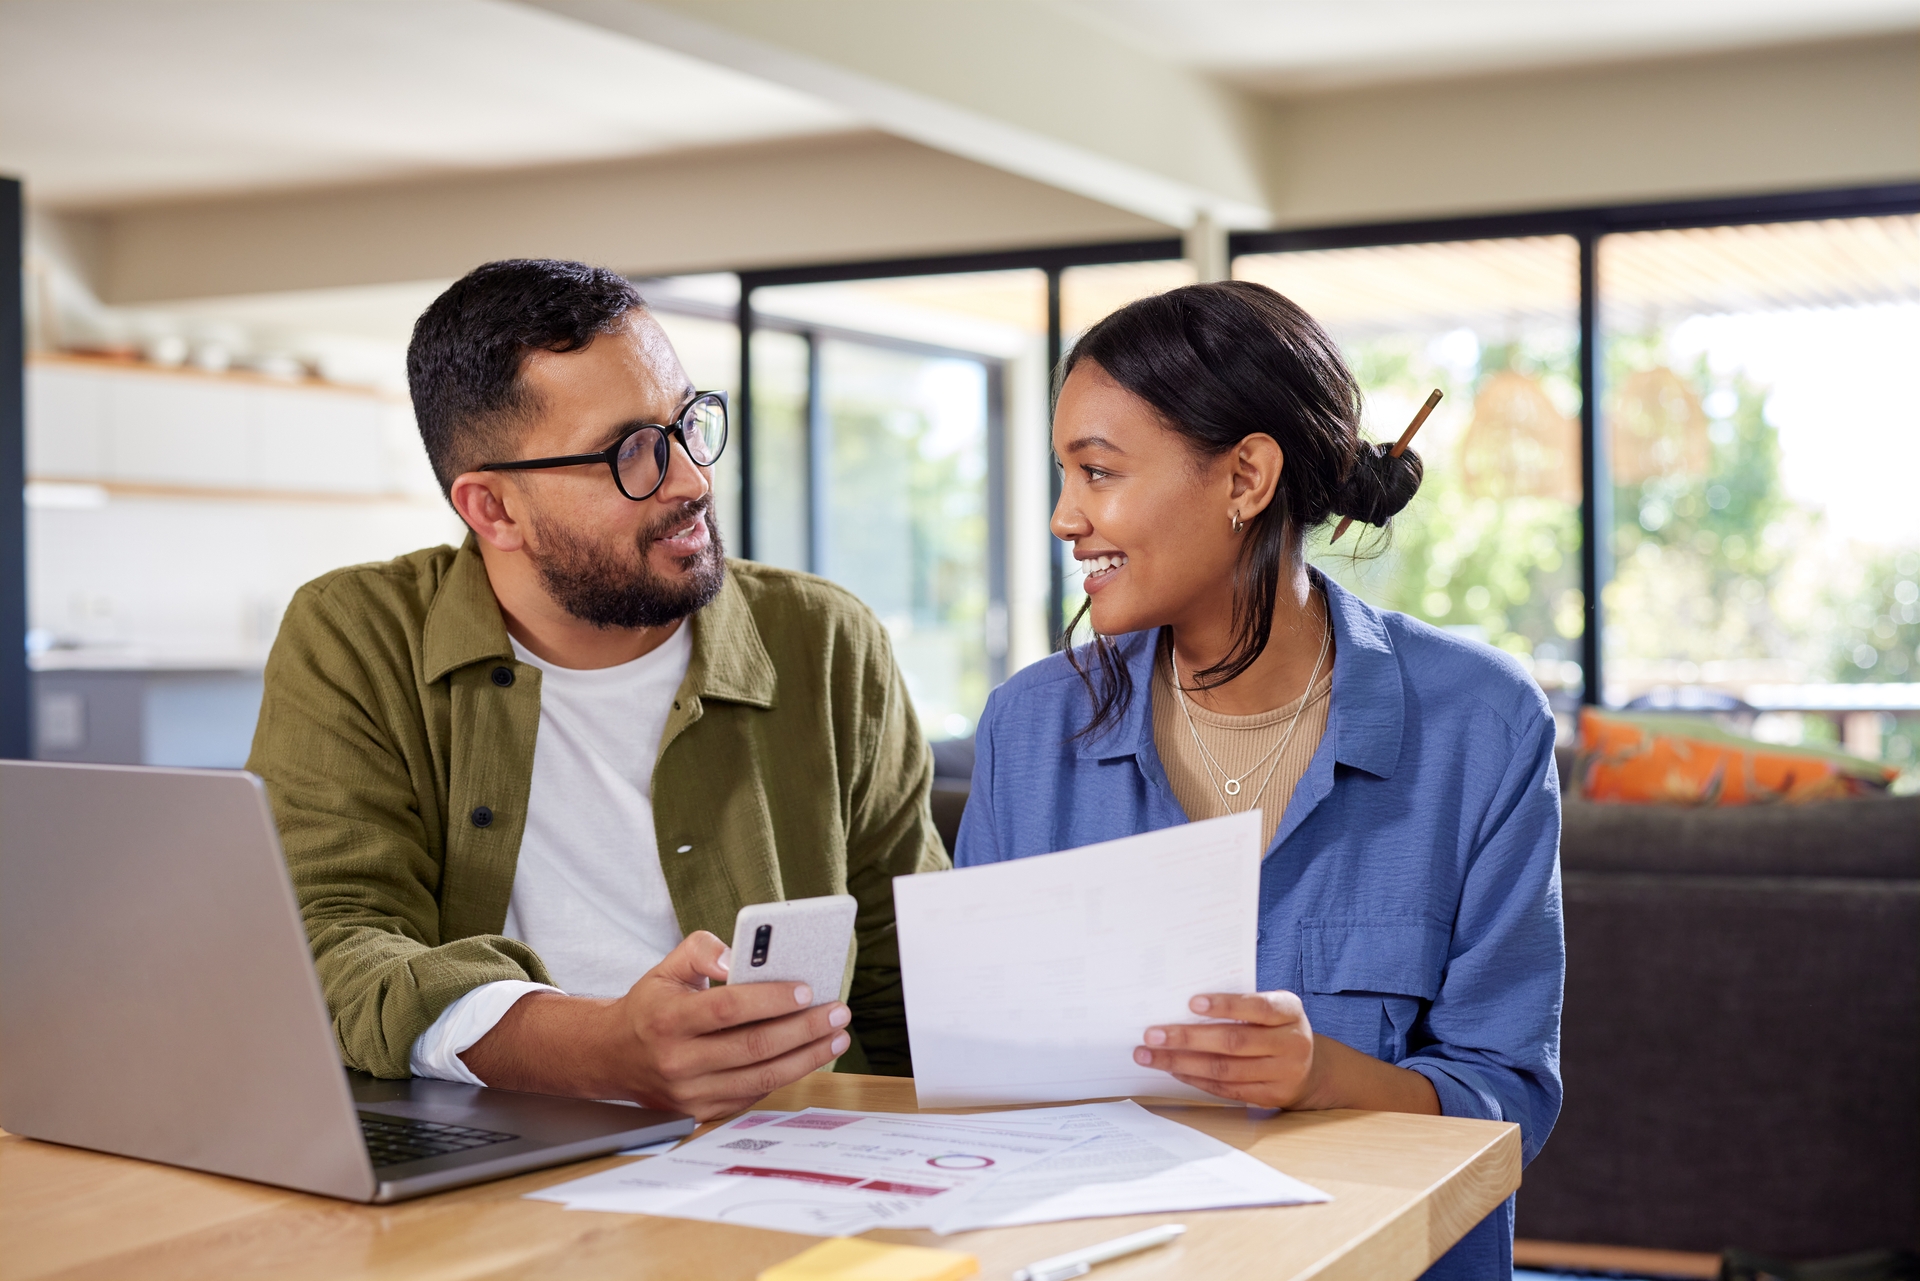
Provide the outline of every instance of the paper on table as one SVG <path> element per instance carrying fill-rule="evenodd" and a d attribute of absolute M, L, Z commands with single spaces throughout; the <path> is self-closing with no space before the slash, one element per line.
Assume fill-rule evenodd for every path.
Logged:
<path fill-rule="evenodd" d="M 1254 992 L 1260 849 L 1260 815 L 1251 811 L 1042 856 L 894 880 L 897 928 L 918 1101 L 922 1107 L 1056 1101 L 1131 1096 L 1217 1103 L 1222 1101 L 1131 1060 L 1150 1024 L 1194 1021 L 1187 1002 L 1201 992 Z"/>
<path fill-rule="evenodd" d="M 797 1183 L 773 1189 L 748 1179 L 716 1180 L 697 1186 L 648 1179 L 644 1161 L 632 1173 L 592 1194 L 566 1200 L 563 1207 L 572 1211 L 629 1213 L 691 1219 L 820 1236 L 855 1236 L 876 1228 L 904 1226 L 896 1221 L 921 1208 L 910 1198 L 849 1195 L 842 1189 Z"/>
<path fill-rule="evenodd" d="M 535 1199 L 561 1202 L 574 1209 L 645 1213 L 823 1234 L 854 1234 L 876 1226 L 925 1227 L 945 1197 L 1081 1142 L 1081 1136 L 1034 1126 L 1001 1126 L 971 1119 L 810 1109 L 796 1114 L 750 1114 L 664 1155 L 529 1194 Z"/>
<path fill-rule="evenodd" d="M 941 1233 L 1073 1219 L 1262 1205 L 1304 1204 L 1331 1200 L 1327 1195 L 1212 1137 L 1124 1101 L 1048 1110 L 1062 1133 L 1080 1135 L 1086 1141 L 985 1183 L 942 1212 L 932 1226 Z M 1017 1113 L 1000 1118 L 1014 1122 Z"/>
<path fill-rule="evenodd" d="M 1225 1144 L 1126 1102 L 953 1116 L 854 1113 L 825 1109 L 749 1113 L 686 1145 L 687 1160 L 661 1156 L 529 1194 L 576 1210 L 658 1214 L 814 1234 L 856 1234 L 874 1228 L 931 1227 L 943 1233 L 1065 1219 L 1324 1201 L 1328 1196 Z"/>

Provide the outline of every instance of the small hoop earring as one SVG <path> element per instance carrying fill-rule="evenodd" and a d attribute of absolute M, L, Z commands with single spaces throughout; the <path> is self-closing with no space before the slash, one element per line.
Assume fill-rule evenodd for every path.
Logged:
<path fill-rule="evenodd" d="M 1243 530 L 1244 524 L 1237 510 L 1232 513 L 1231 520 L 1231 527 L 1233 532 L 1237 534 Z"/>

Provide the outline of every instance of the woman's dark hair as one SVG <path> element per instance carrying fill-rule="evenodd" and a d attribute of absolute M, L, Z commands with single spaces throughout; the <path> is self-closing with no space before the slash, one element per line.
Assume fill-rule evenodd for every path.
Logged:
<path fill-rule="evenodd" d="M 506 456 L 516 442 L 515 429 L 531 406 L 518 375 L 529 351 L 573 352 L 586 347 L 599 335 L 617 332 L 630 312 L 646 308 L 640 294 L 626 278 L 610 270 L 565 260 L 500 260 L 478 266 L 443 292 L 415 322 L 407 357 L 409 387 L 417 423 L 429 460 L 445 493 L 458 475 Z"/>
<path fill-rule="evenodd" d="M 1252 434 L 1265 433 L 1278 442 L 1286 458 L 1274 500 L 1247 523 L 1243 551 L 1234 573 L 1233 646 L 1219 663 L 1193 674 L 1194 688 L 1210 689 L 1235 679 L 1256 661 L 1269 642 L 1282 575 L 1299 562 L 1308 530 L 1335 515 L 1382 527 L 1411 500 L 1422 479 L 1422 462 L 1411 449 L 1394 459 L 1386 446 L 1360 440 L 1361 392 L 1334 341 L 1301 307 L 1266 286 L 1233 280 L 1188 286 L 1139 300 L 1104 318 L 1086 332 L 1059 367 L 1056 389 L 1080 363 L 1091 363 L 1150 407 L 1204 460 L 1217 459 Z M 1071 634 L 1089 610 L 1085 604 L 1066 628 L 1065 653 L 1088 687 L 1095 714 L 1079 736 L 1092 736 L 1117 717 L 1132 696 L 1131 679 L 1110 638 L 1096 635 L 1092 644 L 1102 677 L 1097 684 L 1072 647 Z"/>

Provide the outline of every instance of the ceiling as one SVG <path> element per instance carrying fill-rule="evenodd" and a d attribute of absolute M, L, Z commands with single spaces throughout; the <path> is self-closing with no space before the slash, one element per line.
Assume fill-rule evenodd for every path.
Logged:
<path fill-rule="evenodd" d="M 790 90 L 504 0 L 0 0 L 0 172 L 24 173 L 35 204 L 69 206 L 629 156 L 847 129 L 857 123 L 840 109 Z"/>
<path fill-rule="evenodd" d="M 508 0 L 0 0 L 0 172 L 23 173 L 37 206 L 94 207 L 188 196 L 636 156 L 880 125 L 811 95 Z M 1126 43 L 1262 93 L 1290 94 L 1342 85 L 1657 55 L 1920 28 L 1920 0 L 1217 0 L 1025 0 L 1056 7 Z"/>
<path fill-rule="evenodd" d="M 1907 30 L 1920 27 L 1920 0 L 1238 0 L 1050 0 L 1108 33 L 1160 58 L 1213 72 L 1223 79 L 1260 92 L 1287 94 L 1352 85 L 1684 54 Z"/>

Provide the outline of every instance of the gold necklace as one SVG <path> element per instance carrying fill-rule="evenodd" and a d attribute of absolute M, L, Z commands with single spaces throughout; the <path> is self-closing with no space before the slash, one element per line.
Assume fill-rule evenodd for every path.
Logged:
<path fill-rule="evenodd" d="M 1192 737 L 1206 764 L 1209 779 L 1221 796 L 1223 807 L 1229 815 L 1235 813 L 1230 798 L 1242 792 L 1242 782 L 1271 757 L 1273 762 L 1260 786 L 1246 806 L 1246 810 L 1253 809 L 1269 784 L 1295 728 L 1311 698 L 1331 636 L 1331 620 L 1329 615 L 1311 676 L 1278 744 L 1238 777 L 1230 776 L 1207 747 L 1198 732 L 1177 666 L 1177 655 L 1169 644 L 1169 660 L 1177 694 Z"/>

